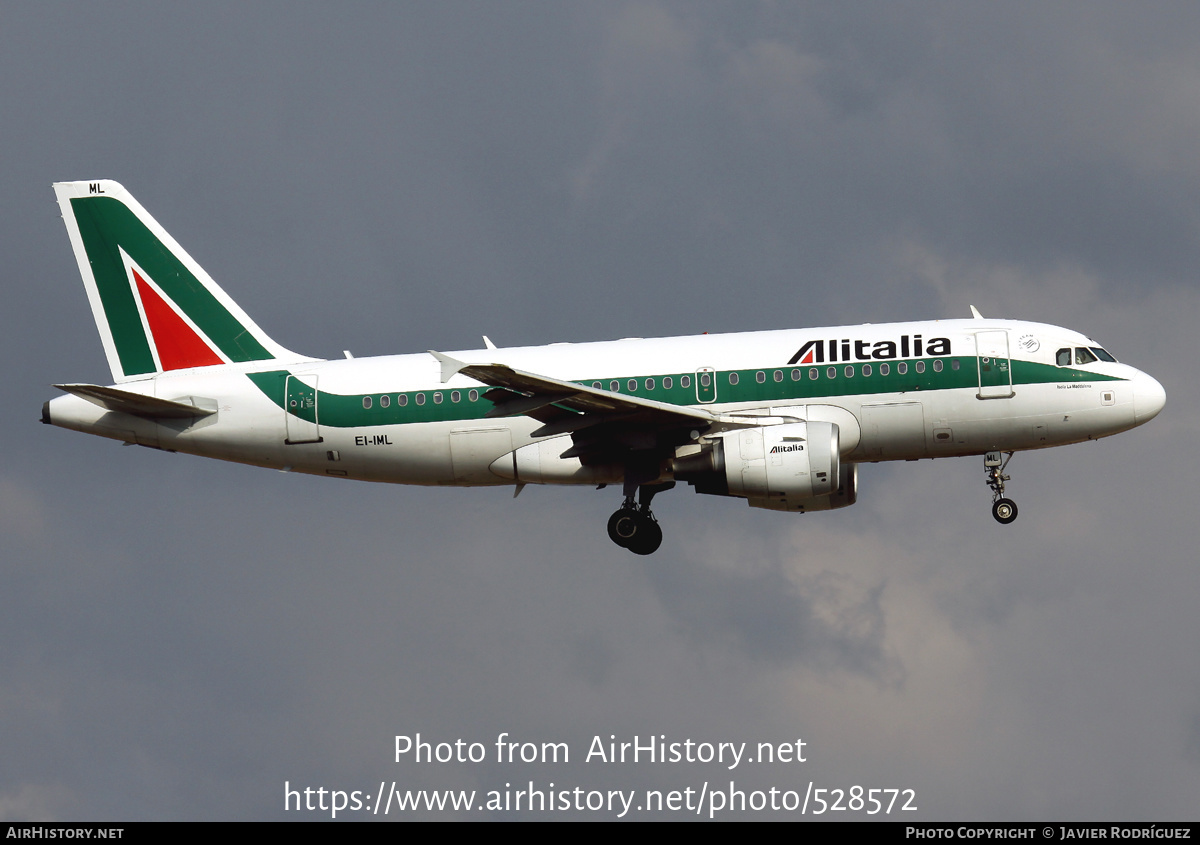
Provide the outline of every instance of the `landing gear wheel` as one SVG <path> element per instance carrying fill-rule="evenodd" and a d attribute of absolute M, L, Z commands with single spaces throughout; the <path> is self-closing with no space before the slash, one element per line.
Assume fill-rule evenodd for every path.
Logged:
<path fill-rule="evenodd" d="M 647 514 L 638 514 L 637 524 L 637 531 L 633 538 L 625 546 L 632 552 L 639 555 L 649 555 L 656 551 L 661 545 L 663 537 L 661 528 L 653 518 Z"/>
<path fill-rule="evenodd" d="M 608 521 L 607 529 L 609 537 L 614 543 L 623 548 L 629 548 L 631 543 L 637 535 L 639 530 L 638 515 L 635 509 L 623 507 L 611 515 Z"/>
<path fill-rule="evenodd" d="M 1000 452 L 990 452 L 985 455 L 985 470 L 987 477 L 987 484 L 992 491 L 993 499 L 992 513 L 995 519 L 1002 524 L 1008 524 L 1016 520 L 1018 509 L 1014 501 L 1004 496 L 1005 490 L 1005 482 L 1009 481 L 1011 477 L 1004 473 L 1015 452 L 1009 451 L 1006 458 L 1002 458 Z"/>
<path fill-rule="evenodd" d="M 1013 500 L 1006 498 L 1000 498 L 994 502 L 992 509 L 994 518 L 1001 524 L 1008 524 L 1012 522 L 1017 518 L 1018 512 L 1017 506 Z"/>
<path fill-rule="evenodd" d="M 660 466 L 656 459 L 648 465 L 631 460 L 626 467 L 624 486 L 625 499 L 620 509 L 613 513 L 608 520 L 607 530 L 610 538 L 617 545 L 639 555 L 651 555 L 662 545 L 663 533 L 650 508 L 651 501 L 656 494 L 675 487 L 675 481 L 656 482 Z"/>

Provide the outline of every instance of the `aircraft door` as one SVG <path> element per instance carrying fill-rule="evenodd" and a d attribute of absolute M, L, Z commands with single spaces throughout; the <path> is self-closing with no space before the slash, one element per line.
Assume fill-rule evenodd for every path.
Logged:
<path fill-rule="evenodd" d="M 319 430 L 317 408 L 317 387 L 318 377 L 314 375 L 304 376 L 311 384 L 301 381 L 301 376 L 289 375 L 286 380 L 286 445 L 322 442 Z"/>
<path fill-rule="evenodd" d="M 979 399 L 1008 398 L 1013 397 L 1011 362 L 1009 355 L 1008 332 L 1004 330 L 980 331 L 975 335 L 977 350 L 977 366 L 979 381 L 979 391 L 977 395 Z"/>
<path fill-rule="evenodd" d="M 703 403 L 711 403 L 715 401 L 717 396 L 716 381 L 716 372 L 711 368 L 700 368 L 695 372 L 696 386 L 696 393 L 698 402 Z"/>

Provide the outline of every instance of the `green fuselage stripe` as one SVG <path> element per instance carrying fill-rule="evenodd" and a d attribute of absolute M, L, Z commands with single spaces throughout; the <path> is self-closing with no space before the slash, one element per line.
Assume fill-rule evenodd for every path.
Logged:
<path fill-rule="evenodd" d="M 716 404 L 756 402 L 775 405 L 798 404 L 840 397 L 979 388 L 976 357 L 970 356 L 886 361 L 890 372 L 880 376 L 880 362 L 776 368 L 764 370 L 723 370 L 710 373 L 716 381 Z M 494 406 L 486 399 L 469 400 L 470 387 L 442 388 L 432 390 L 346 395 L 317 391 L 316 422 L 325 427 L 348 428 L 481 419 Z M 577 380 L 579 385 L 592 386 L 598 381 L 602 389 L 611 390 L 612 381 L 618 383 L 615 392 L 686 406 L 713 404 L 697 400 L 696 372 L 661 375 Z M 1014 390 L 1023 385 L 1068 382 L 1122 381 L 1117 377 L 1066 367 L 1014 360 L 1011 364 Z M 256 386 L 281 408 L 286 408 L 285 388 L 288 370 L 248 374 Z M 916 373 L 916 363 L 924 363 L 924 373 Z M 898 364 L 906 364 L 907 373 L 898 373 Z M 663 388 L 663 378 L 671 379 L 672 387 Z M 941 373 L 933 369 L 934 361 L 942 363 Z M 364 409 L 364 399 L 370 397 L 372 407 Z M 737 384 L 730 384 L 730 374 L 737 374 Z M 800 380 L 792 380 L 793 370 L 800 372 Z M 451 394 L 458 393 L 461 400 L 453 403 Z M 687 388 L 680 384 L 685 377 L 691 381 Z M 864 366 L 870 366 L 872 375 L 864 375 Z M 758 372 L 764 373 L 764 382 L 757 382 Z M 380 400 L 387 395 L 389 403 L 385 408 Z M 775 381 L 775 373 L 782 373 L 782 381 Z M 810 370 L 816 370 L 817 379 L 810 378 Z M 481 394 L 489 388 L 476 387 Z M 849 366 L 854 375 L 845 375 Z M 646 386 L 653 379 L 654 389 Z M 829 368 L 836 372 L 830 379 Z"/>

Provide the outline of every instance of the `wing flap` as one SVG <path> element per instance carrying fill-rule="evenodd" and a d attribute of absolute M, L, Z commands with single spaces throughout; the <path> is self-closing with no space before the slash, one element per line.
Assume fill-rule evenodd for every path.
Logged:
<path fill-rule="evenodd" d="M 578 457 L 585 462 L 617 460 L 622 453 L 667 449 L 694 439 L 700 434 L 772 424 L 781 420 L 775 418 L 720 415 L 703 408 L 682 406 L 518 370 L 504 364 L 465 363 L 442 353 L 429 351 L 439 363 L 443 382 L 460 373 L 490 387 L 483 395 L 496 406 L 486 415 L 490 417 L 528 416 L 544 424 L 531 433 L 538 438 L 571 433 L 575 444 L 560 457 Z"/>

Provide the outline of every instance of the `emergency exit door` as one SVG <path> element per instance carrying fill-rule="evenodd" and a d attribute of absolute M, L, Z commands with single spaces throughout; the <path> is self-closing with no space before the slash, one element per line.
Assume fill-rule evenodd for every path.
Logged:
<path fill-rule="evenodd" d="M 317 404 L 318 392 L 317 387 L 318 377 L 314 375 L 303 376 L 304 382 L 300 376 L 288 375 L 286 381 L 286 405 L 285 409 L 286 429 L 286 438 L 285 443 L 289 445 L 321 442 L 318 420 L 318 411 Z"/>
<path fill-rule="evenodd" d="M 979 383 L 978 399 L 1009 398 L 1013 396 L 1011 361 L 1009 355 L 1008 332 L 1003 330 L 981 331 L 975 334 L 977 350 L 977 364 Z"/>

